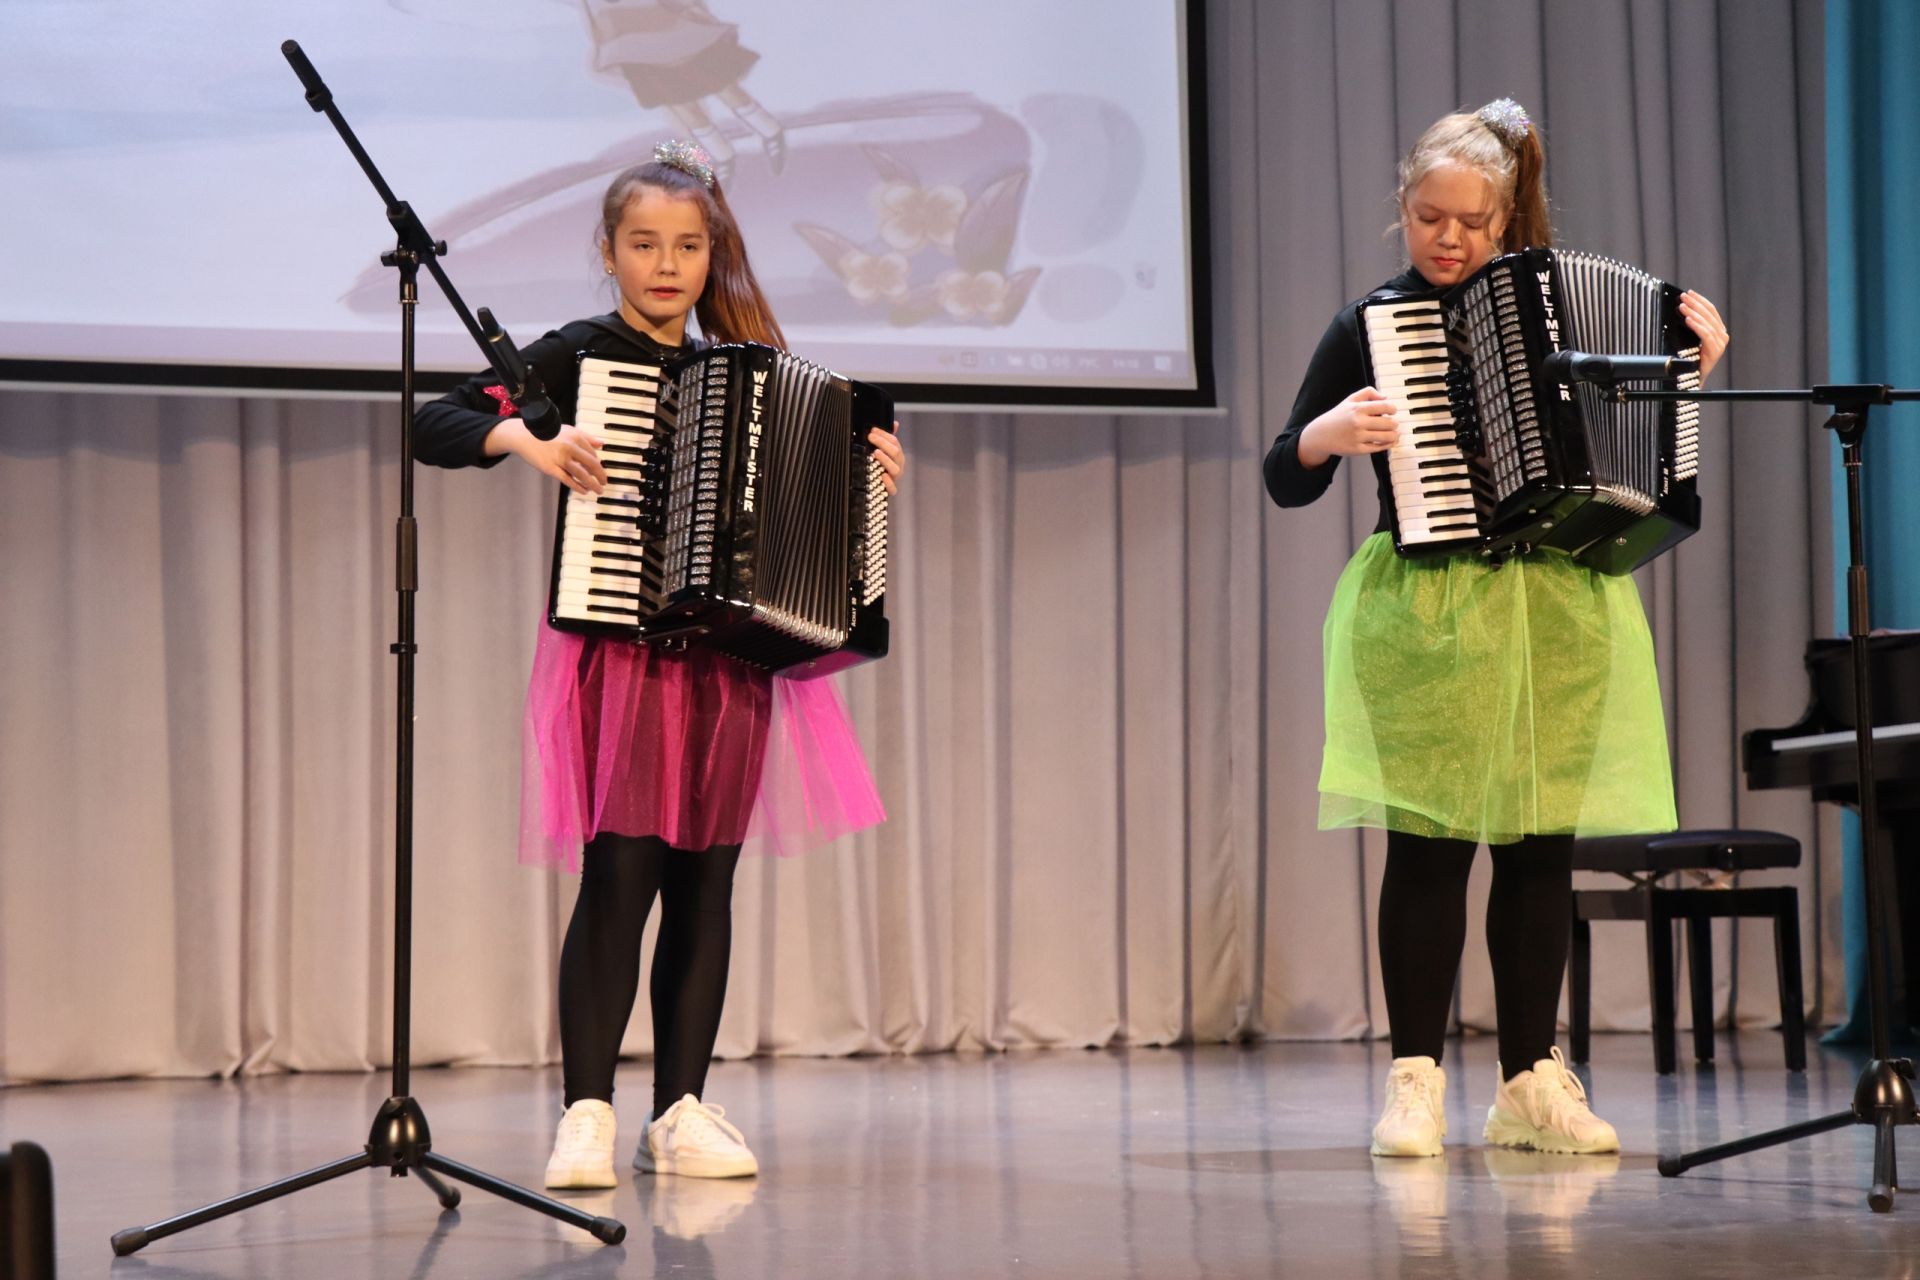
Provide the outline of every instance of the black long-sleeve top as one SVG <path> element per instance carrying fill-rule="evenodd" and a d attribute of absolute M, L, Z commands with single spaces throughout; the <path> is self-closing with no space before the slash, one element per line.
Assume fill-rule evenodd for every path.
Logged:
<path fill-rule="evenodd" d="M 1313 420 L 1365 386 L 1363 336 L 1357 314 L 1359 303 L 1375 298 L 1430 292 L 1432 288 L 1411 266 L 1365 296 L 1343 307 L 1326 329 L 1312 357 L 1288 419 L 1266 455 L 1263 468 L 1266 488 L 1273 500 L 1282 507 L 1305 506 L 1320 497 L 1331 484 L 1341 458 L 1337 455 L 1318 467 L 1303 466 L 1298 455 L 1300 433 Z M 1388 531 L 1391 484 L 1386 452 L 1371 455 L 1382 507 L 1374 531 Z"/>
<path fill-rule="evenodd" d="M 658 364 L 694 350 L 695 343 L 669 348 L 629 326 L 617 313 L 567 323 L 521 350 L 566 422 L 574 422 L 578 395 L 578 356 L 583 352 L 615 359 Z M 486 390 L 499 385 L 499 377 L 490 369 L 472 377 L 441 398 L 417 409 L 414 444 L 419 462 L 450 468 L 495 465 L 508 455 L 487 456 L 484 451 L 486 436 L 501 421 L 500 402 Z"/>

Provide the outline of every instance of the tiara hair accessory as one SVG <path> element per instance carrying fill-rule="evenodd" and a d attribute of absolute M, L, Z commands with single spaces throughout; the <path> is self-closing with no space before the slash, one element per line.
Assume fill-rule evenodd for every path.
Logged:
<path fill-rule="evenodd" d="M 1510 148 L 1518 148 L 1524 141 L 1532 122 L 1524 108 L 1513 99 L 1504 97 L 1488 103 L 1476 112 L 1477 118 Z"/>
<path fill-rule="evenodd" d="M 680 170 L 698 179 L 710 191 L 715 182 L 715 172 L 710 154 L 695 143 L 680 139 L 674 139 L 656 144 L 653 154 L 655 161 Z"/>

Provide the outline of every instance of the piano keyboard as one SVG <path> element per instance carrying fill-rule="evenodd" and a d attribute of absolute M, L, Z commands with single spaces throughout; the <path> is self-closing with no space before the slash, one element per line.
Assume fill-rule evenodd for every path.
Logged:
<path fill-rule="evenodd" d="M 608 478 L 604 494 L 577 494 L 563 487 L 550 612 L 554 619 L 637 627 L 642 616 L 656 611 L 662 578 L 657 541 L 651 544 L 640 526 L 643 509 L 643 453 L 653 438 L 661 369 L 652 366 L 583 356 L 574 425 L 600 442 L 600 460 Z"/>
<path fill-rule="evenodd" d="M 1774 752 L 1784 754 L 1854 746 L 1857 740 L 1856 730 L 1847 730 L 1776 739 L 1770 745 Z M 1894 742 L 1920 737 L 1920 722 L 1874 727 L 1870 736 L 1875 743 Z"/>
<path fill-rule="evenodd" d="M 1450 545 L 1475 541 L 1481 536 L 1469 465 L 1457 444 L 1447 388 L 1448 353 L 1439 299 L 1373 304 L 1362 308 L 1374 387 L 1400 407 L 1401 436 L 1388 455 L 1397 542 L 1402 549 L 1416 547 L 1438 551 Z"/>

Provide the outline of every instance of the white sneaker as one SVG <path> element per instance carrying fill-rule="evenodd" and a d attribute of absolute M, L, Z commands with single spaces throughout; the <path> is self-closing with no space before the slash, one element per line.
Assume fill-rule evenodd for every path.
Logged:
<path fill-rule="evenodd" d="M 704 1103 L 687 1093 L 656 1120 L 650 1117 L 633 1161 L 635 1169 L 648 1172 L 712 1178 L 747 1177 L 758 1173 L 758 1163 L 739 1130 L 724 1120 L 724 1108 Z"/>
<path fill-rule="evenodd" d="M 1590 1111 L 1584 1086 L 1567 1067 L 1557 1045 L 1549 1057 L 1536 1061 L 1530 1069 L 1500 1083 L 1486 1121 L 1483 1140 L 1492 1145 L 1530 1148 L 1538 1151 L 1565 1154 L 1594 1154 L 1618 1152 L 1619 1144 L 1615 1129 Z"/>
<path fill-rule="evenodd" d="M 1430 1056 L 1393 1058 L 1382 1115 L 1373 1130 L 1371 1152 L 1375 1156 L 1439 1156 L 1447 1129 L 1444 1111 L 1445 1073 Z"/>
<path fill-rule="evenodd" d="M 558 1126 L 553 1151 L 546 1169 L 545 1186 L 550 1189 L 603 1189 L 618 1186 L 613 1164 L 616 1135 L 615 1112 L 609 1102 L 584 1098 L 568 1107 Z"/>

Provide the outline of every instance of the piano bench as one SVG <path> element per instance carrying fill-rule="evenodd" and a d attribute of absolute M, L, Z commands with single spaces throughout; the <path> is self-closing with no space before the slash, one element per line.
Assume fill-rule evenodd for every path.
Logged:
<path fill-rule="evenodd" d="M 1574 870 L 1616 873 L 1633 883 L 1629 889 L 1575 890 L 1568 978 L 1570 1036 L 1573 1061 L 1588 1061 L 1590 1036 L 1591 921 L 1636 920 L 1645 922 L 1656 1069 L 1662 1075 L 1676 1071 L 1676 973 L 1671 923 L 1686 921 L 1695 1059 L 1706 1063 L 1713 1059 L 1712 919 L 1771 916 L 1774 926 L 1775 957 L 1787 1069 L 1802 1072 L 1806 1062 L 1797 890 L 1790 886 L 1758 888 L 1691 888 L 1662 886 L 1665 877 L 1690 870 L 1732 873 L 1799 866 L 1802 851 L 1797 839 L 1780 833 L 1752 830 L 1694 830 L 1656 834 L 1592 838 L 1575 841 Z"/>

